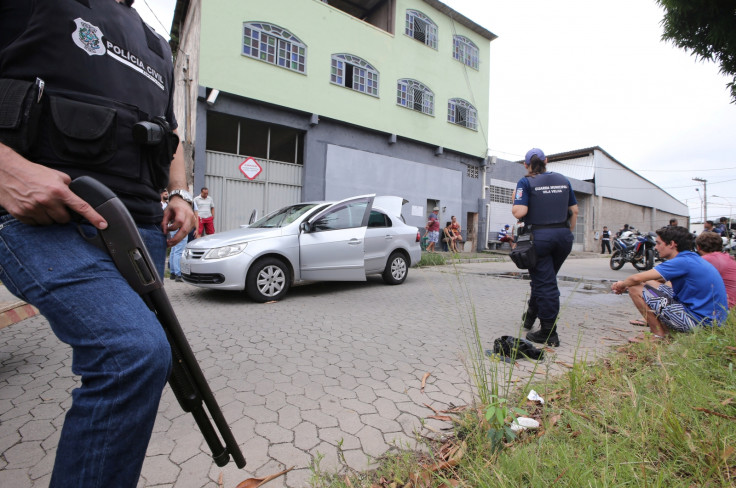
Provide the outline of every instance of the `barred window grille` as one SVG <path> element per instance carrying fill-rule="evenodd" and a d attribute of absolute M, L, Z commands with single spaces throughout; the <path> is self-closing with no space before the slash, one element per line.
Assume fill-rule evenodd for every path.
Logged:
<path fill-rule="evenodd" d="M 242 54 L 255 59 L 301 73 L 305 73 L 306 65 L 306 45 L 290 32 L 276 25 L 259 22 L 249 22 L 243 24 L 243 47 Z"/>
<path fill-rule="evenodd" d="M 437 49 L 438 41 L 437 26 L 427 15 L 415 10 L 406 10 L 406 17 L 405 34 L 434 49 Z"/>
<path fill-rule="evenodd" d="M 434 115 L 434 94 L 427 86 L 415 80 L 407 79 L 400 79 L 397 83 L 397 104 L 406 108 L 424 113 L 428 115 Z"/>
<path fill-rule="evenodd" d="M 513 197 L 514 189 L 495 186 L 490 186 L 490 201 L 498 203 L 509 204 L 509 205 L 513 204 Z"/>
<path fill-rule="evenodd" d="M 448 101 L 448 122 L 468 128 L 477 131 L 477 111 L 474 106 L 465 100 L 458 98 L 453 98 Z"/>
<path fill-rule="evenodd" d="M 477 70 L 479 69 L 479 48 L 471 40 L 466 37 L 458 35 L 453 35 L 453 58 Z"/>
<path fill-rule="evenodd" d="M 347 54 L 333 54 L 331 64 L 331 83 L 346 87 L 362 93 L 378 97 L 378 85 L 379 75 L 377 70 L 371 65 L 363 59 L 353 55 Z"/>
<path fill-rule="evenodd" d="M 479 168 L 475 166 L 468 165 L 467 167 L 467 171 L 466 173 L 467 177 L 476 179 L 479 178 Z"/>

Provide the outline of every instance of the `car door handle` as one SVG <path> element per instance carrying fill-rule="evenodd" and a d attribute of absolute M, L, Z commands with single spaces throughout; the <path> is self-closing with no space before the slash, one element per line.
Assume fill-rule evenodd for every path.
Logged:
<path fill-rule="evenodd" d="M 393 238 L 392 235 L 386 235 L 385 238 L 387 240 L 391 240 Z"/>
<path fill-rule="evenodd" d="M 362 243 L 362 240 L 354 238 L 348 241 L 349 246 L 350 245 L 358 245 Z"/>

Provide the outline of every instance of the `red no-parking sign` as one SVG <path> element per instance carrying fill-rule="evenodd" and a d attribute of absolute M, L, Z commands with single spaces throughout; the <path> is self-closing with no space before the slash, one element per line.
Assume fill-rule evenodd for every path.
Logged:
<path fill-rule="evenodd" d="M 241 163 L 239 169 L 244 176 L 250 180 L 254 179 L 262 172 L 262 168 L 256 160 L 251 157 L 249 157 Z"/>

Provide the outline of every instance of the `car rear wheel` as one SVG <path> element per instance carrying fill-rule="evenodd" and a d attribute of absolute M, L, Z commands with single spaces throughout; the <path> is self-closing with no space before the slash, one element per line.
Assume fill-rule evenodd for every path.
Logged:
<path fill-rule="evenodd" d="M 393 252 L 390 256 L 382 276 L 385 282 L 392 285 L 397 285 L 404 282 L 408 274 L 408 264 L 404 255 L 399 252 Z"/>
<path fill-rule="evenodd" d="M 290 286 L 290 277 L 288 268 L 281 260 L 274 258 L 265 258 L 254 263 L 249 271 L 246 281 L 246 291 L 250 298 L 257 302 L 277 301 L 284 297 Z"/>

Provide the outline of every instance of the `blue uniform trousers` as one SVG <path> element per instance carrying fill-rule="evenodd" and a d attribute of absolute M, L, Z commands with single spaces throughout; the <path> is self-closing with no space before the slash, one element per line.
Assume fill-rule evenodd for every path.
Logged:
<path fill-rule="evenodd" d="M 537 255 L 537 263 L 534 269 L 529 269 L 531 280 L 531 300 L 536 303 L 537 312 L 540 321 L 556 321 L 560 306 L 557 273 L 571 251 L 574 237 L 571 231 L 567 228 L 548 228 L 546 229 L 533 229 L 534 243 Z"/>

